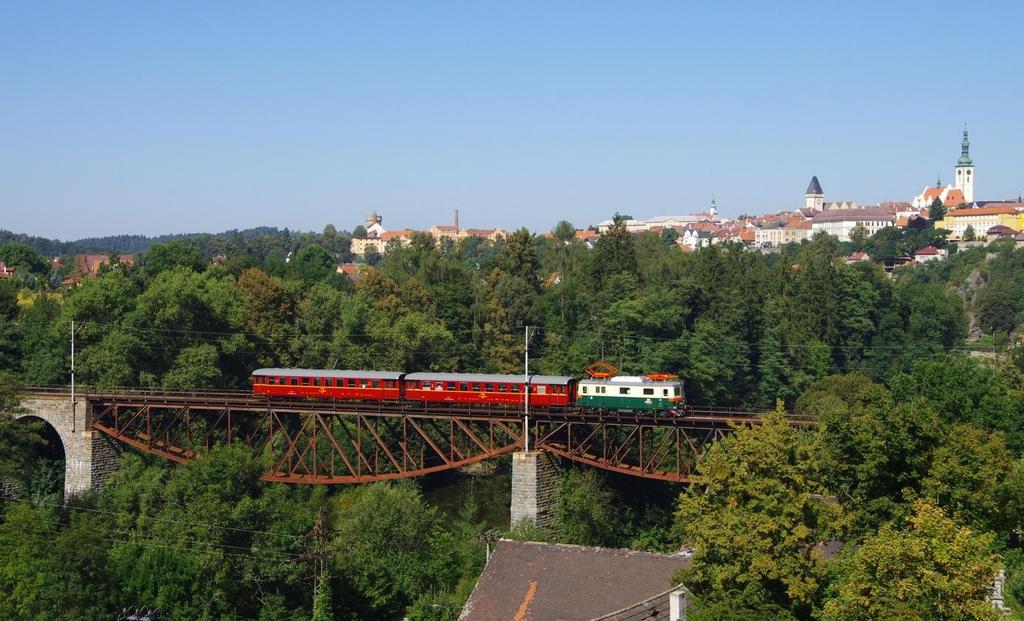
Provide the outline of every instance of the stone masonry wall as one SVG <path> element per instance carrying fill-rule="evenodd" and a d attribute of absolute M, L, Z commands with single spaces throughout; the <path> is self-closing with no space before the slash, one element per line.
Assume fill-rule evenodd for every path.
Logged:
<path fill-rule="evenodd" d="M 548 453 L 541 451 L 520 452 L 512 454 L 512 470 L 510 520 L 512 526 L 523 520 L 529 520 L 540 526 L 547 526 L 554 517 L 553 513 L 557 490 L 557 474 L 553 459 Z"/>
<path fill-rule="evenodd" d="M 102 434 L 87 428 L 88 404 L 84 398 L 77 398 L 73 414 L 70 398 L 66 395 L 32 395 L 21 398 L 21 413 L 15 417 L 35 417 L 41 419 L 55 429 L 63 446 L 65 458 L 65 500 L 83 491 L 101 486 L 103 482 L 118 466 L 120 451 L 114 442 Z"/>

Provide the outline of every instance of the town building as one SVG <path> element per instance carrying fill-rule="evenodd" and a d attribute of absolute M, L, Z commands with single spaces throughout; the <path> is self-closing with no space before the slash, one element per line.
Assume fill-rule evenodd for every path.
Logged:
<path fill-rule="evenodd" d="M 797 243 L 810 238 L 812 231 L 812 223 L 801 216 L 797 215 L 786 218 L 766 222 L 754 228 L 754 246 L 760 248 L 778 247 L 790 243 Z"/>
<path fill-rule="evenodd" d="M 1017 203 L 980 203 L 978 207 L 950 210 L 946 215 L 944 219 L 937 223 L 938 227 L 951 231 L 949 238 L 953 240 L 963 240 L 969 227 L 973 230 L 976 238 L 982 238 L 990 228 L 1000 225 L 1019 231 L 1024 229 L 1024 215 L 1017 209 L 1024 206 Z"/>
<path fill-rule="evenodd" d="M 645 220 L 627 219 L 624 223 L 627 231 L 633 233 L 639 233 L 656 229 L 675 228 L 680 228 L 690 224 L 709 222 L 714 223 L 720 222 L 716 202 L 713 198 L 707 211 L 696 214 L 656 216 Z M 597 226 L 599 233 L 606 233 L 614 224 L 614 220 L 610 219 L 600 222 Z"/>
<path fill-rule="evenodd" d="M 886 227 L 894 225 L 896 220 L 895 215 L 886 210 L 875 208 L 861 208 L 859 209 L 845 209 L 825 211 L 814 216 L 811 221 L 812 235 L 822 232 L 832 235 L 844 242 L 850 241 L 850 236 L 856 227 L 862 227 L 868 237 Z"/>
<path fill-rule="evenodd" d="M 955 168 L 955 187 L 962 192 L 965 204 L 974 202 L 975 168 L 969 154 L 969 148 L 968 131 L 966 125 L 963 132 L 962 145 L 962 153 Z"/>
<path fill-rule="evenodd" d="M 350 249 L 353 254 L 360 257 L 365 257 L 368 252 L 374 252 L 378 254 L 384 254 L 389 244 L 393 241 L 403 247 L 409 246 L 412 241 L 412 235 L 416 232 L 410 229 L 395 231 L 387 231 L 374 238 L 355 238 L 351 240 Z"/>
<path fill-rule="evenodd" d="M 932 261 L 945 259 L 947 255 L 947 249 L 940 249 L 930 245 L 917 251 L 914 255 L 914 263 L 924 263 Z"/>
<path fill-rule="evenodd" d="M 861 251 L 857 251 L 844 258 L 846 263 L 851 265 L 862 262 L 868 262 L 871 260 L 869 255 L 866 253 Z"/>
<path fill-rule="evenodd" d="M 13 268 L 8 267 L 0 260 L 0 280 L 4 280 L 13 278 L 14 272 Z"/>
<path fill-rule="evenodd" d="M 805 200 L 804 209 L 811 211 L 820 211 L 824 210 L 824 193 L 817 176 L 813 176 L 805 193 Z"/>
<path fill-rule="evenodd" d="M 376 212 L 373 212 L 366 217 L 364 226 L 367 238 L 377 238 L 386 232 L 382 224 L 382 216 L 377 214 Z"/>
<path fill-rule="evenodd" d="M 927 187 L 912 202 L 913 207 L 920 209 L 928 208 L 937 198 L 946 208 L 954 208 L 973 203 L 975 199 L 975 167 L 969 153 L 968 130 L 964 127 L 961 149 L 961 155 L 954 168 L 954 185 L 942 186 L 941 180 L 937 180 L 936 185 L 932 187 Z"/>

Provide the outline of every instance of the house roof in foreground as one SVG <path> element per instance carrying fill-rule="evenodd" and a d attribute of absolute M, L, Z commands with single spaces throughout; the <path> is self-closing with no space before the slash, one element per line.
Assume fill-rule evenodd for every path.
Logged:
<path fill-rule="evenodd" d="M 517 541 L 501 539 L 498 543 L 460 617 L 460 621 L 491 621 L 497 619 L 540 619 L 566 621 L 585 621 L 604 616 L 657 596 L 670 588 L 672 575 L 689 564 L 689 559 L 680 554 L 663 554 L 629 550 Z"/>

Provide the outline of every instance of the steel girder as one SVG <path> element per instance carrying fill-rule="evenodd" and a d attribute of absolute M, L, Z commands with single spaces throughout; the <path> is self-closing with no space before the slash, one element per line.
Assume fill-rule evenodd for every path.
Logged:
<path fill-rule="evenodd" d="M 523 414 L 508 408 L 479 409 L 460 406 L 321 402 L 273 400 L 243 396 L 160 396 L 128 394 L 88 396 L 91 428 L 150 453 L 182 463 L 218 444 L 238 443 L 250 448 L 265 464 L 264 480 L 294 483 L 333 484 L 358 483 L 417 476 L 457 468 L 523 449 Z M 706 411 L 680 415 L 661 415 L 553 410 L 530 413 L 531 447 L 603 469 L 639 477 L 677 482 L 691 482 L 696 466 L 709 444 L 732 432 L 738 426 L 758 423 L 758 417 L 730 411 Z M 808 421 L 792 421 L 795 426 Z"/>

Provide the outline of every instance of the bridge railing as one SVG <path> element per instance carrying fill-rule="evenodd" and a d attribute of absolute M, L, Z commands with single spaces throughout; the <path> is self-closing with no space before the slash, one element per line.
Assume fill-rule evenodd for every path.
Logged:
<path fill-rule="evenodd" d="M 171 396 L 176 397 L 214 398 L 219 397 L 252 397 L 252 392 L 248 389 L 181 389 L 147 388 L 123 386 L 98 387 L 86 385 L 75 385 L 76 394 L 84 397 L 102 395 L 128 395 L 140 397 L 150 397 L 154 398 Z M 18 388 L 20 393 L 27 394 L 66 395 L 70 393 L 70 386 L 26 386 Z"/>

